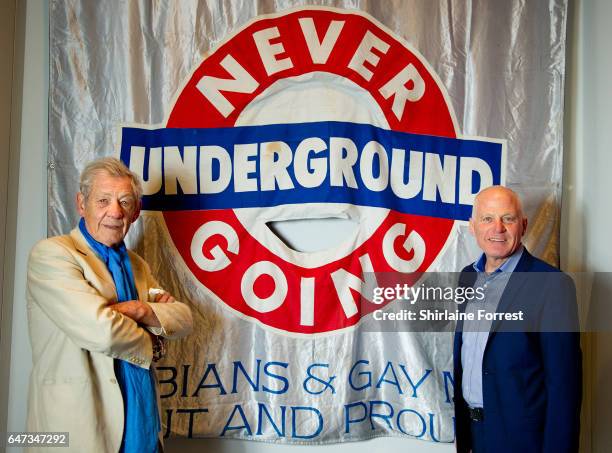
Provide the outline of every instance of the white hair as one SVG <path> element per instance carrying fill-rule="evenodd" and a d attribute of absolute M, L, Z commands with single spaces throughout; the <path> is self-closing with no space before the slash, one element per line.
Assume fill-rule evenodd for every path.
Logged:
<path fill-rule="evenodd" d="M 127 177 L 131 179 L 132 193 L 137 200 L 141 199 L 143 192 L 142 186 L 139 177 L 126 166 L 123 162 L 118 159 L 110 157 L 105 157 L 90 162 L 84 169 L 80 177 L 80 191 L 87 201 L 93 185 L 94 178 L 102 172 L 104 172 L 113 177 Z"/>

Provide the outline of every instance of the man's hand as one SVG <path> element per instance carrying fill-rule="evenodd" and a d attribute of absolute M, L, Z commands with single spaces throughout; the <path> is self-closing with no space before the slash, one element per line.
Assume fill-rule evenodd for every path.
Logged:
<path fill-rule="evenodd" d="M 152 302 L 161 303 L 170 303 L 175 302 L 175 298 L 169 293 L 161 289 L 157 288 L 150 288 L 148 292 L 150 298 Z"/>
<path fill-rule="evenodd" d="M 108 307 L 118 312 L 147 327 L 160 327 L 161 325 L 157 317 L 149 305 L 137 300 L 134 300 L 117 303 L 111 305 Z M 164 295 L 170 296 L 166 292 Z M 169 302 L 167 299 L 165 302 Z M 173 299 L 172 296 L 169 297 Z"/>

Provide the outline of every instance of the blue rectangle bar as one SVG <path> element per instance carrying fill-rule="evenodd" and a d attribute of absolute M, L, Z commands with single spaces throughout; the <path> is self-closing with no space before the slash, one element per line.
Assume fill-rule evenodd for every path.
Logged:
<path fill-rule="evenodd" d="M 388 130 L 369 125 L 339 122 L 300 123 L 226 128 L 179 129 L 165 128 L 153 130 L 125 127 L 122 134 L 121 159 L 144 181 L 143 209 L 159 211 L 225 209 L 305 203 L 342 203 L 387 208 L 404 213 L 461 220 L 469 220 L 474 194 L 486 186 L 500 184 L 502 180 L 503 143 L 485 139 L 464 139 L 412 134 Z"/>

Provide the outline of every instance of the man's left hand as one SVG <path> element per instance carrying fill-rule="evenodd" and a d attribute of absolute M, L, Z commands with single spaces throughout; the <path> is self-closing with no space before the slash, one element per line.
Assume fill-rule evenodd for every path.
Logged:
<path fill-rule="evenodd" d="M 157 288 L 149 288 L 149 297 L 150 301 L 158 303 L 170 303 L 175 302 L 175 298 L 169 293 L 164 290 Z"/>

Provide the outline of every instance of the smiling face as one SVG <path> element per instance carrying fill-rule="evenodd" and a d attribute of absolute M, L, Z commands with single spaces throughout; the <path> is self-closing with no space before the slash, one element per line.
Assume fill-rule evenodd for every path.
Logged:
<path fill-rule="evenodd" d="M 138 217 L 140 210 L 139 200 L 134 196 L 130 177 L 120 177 L 110 176 L 106 171 L 100 171 L 95 175 L 87 200 L 81 192 L 77 194 L 77 208 L 79 213 L 85 220 L 87 230 L 95 240 L 107 246 L 112 247 L 121 243 L 128 231 L 130 226 Z"/>
<path fill-rule="evenodd" d="M 520 246 L 521 240 L 527 227 L 527 220 L 523 215 L 519 199 L 514 192 L 504 187 L 496 186 L 484 190 L 476 197 L 473 216 L 470 220 L 470 231 L 474 235 L 479 246 L 483 251 L 487 259 L 486 266 L 487 273 L 502 265 Z"/>

